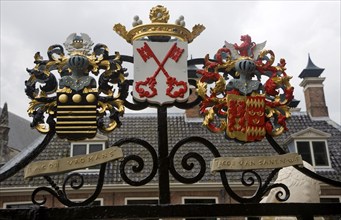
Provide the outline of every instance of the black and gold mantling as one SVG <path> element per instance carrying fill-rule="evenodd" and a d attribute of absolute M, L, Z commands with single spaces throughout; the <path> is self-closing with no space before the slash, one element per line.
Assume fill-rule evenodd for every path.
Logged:
<path fill-rule="evenodd" d="M 126 69 L 121 66 L 120 54 L 117 51 L 114 56 L 109 56 L 109 52 L 107 46 L 103 44 L 97 44 L 92 48 L 93 44 L 89 36 L 83 33 L 80 36 L 74 33 L 67 38 L 64 46 L 68 52 L 68 56 L 64 54 L 64 48 L 60 45 L 53 45 L 48 48 L 48 59 L 45 61 L 38 51 L 35 55 L 35 67 L 26 71 L 31 75 L 25 83 L 26 87 L 25 91 L 27 95 L 31 100 L 28 110 L 28 114 L 33 118 L 31 126 L 36 128 L 40 133 L 47 133 L 54 128 L 59 137 L 71 140 L 76 140 L 95 137 L 98 128 L 104 132 L 110 132 L 120 125 L 119 117 L 123 115 L 124 111 L 123 100 L 127 97 L 123 97 L 126 93 L 120 93 L 121 89 L 125 84 L 125 73 Z"/>

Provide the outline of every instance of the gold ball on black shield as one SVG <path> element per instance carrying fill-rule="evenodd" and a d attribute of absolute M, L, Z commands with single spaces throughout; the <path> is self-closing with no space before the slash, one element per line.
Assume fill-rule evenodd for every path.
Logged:
<path fill-rule="evenodd" d="M 96 99 L 95 95 L 93 94 L 88 94 L 86 97 L 87 102 L 89 103 L 93 103 Z"/>
<path fill-rule="evenodd" d="M 75 96 L 74 94 L 72 98 L 73 102 L 78 103 L 80 103 L 82 99 L 81 95 L 77 94 L 75 94 Z"/>
<path fill-rule="evenodd" d="M 68 100 L 68 96 L 65 94 L 61 94 L 58 99 L 60 99 L 58 100 L 62 103 L 66 103 Z"/>

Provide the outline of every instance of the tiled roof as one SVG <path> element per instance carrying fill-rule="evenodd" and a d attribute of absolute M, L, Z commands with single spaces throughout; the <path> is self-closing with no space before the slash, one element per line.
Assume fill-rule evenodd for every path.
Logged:
<path fill-rule="evenodd" d="M 30 123 L 29 121 L 14 114 L 10 112 L 8 112 L 8 120 L 10 129 L 9 132 L 9 144 L 8 142 L 9 147 L 11 147 L 21 151 L 22 150 L 35 140 L 39 135 L 40 137 L 40 133 L 34 129 L 30 129 Z M 0 108 L 0 112 L 2 112 L 2 108 Z"/>
<path fill-rule="evenodd" d="M 238 143 L 224 138 L 224 134 L 218 134 L 212 133 L 202 126 L 201 122 L 186 122 L 186 118 L 183 114 L 168 115 L 168 139 L 169 151 L 171 151 L 174 145 L 181 140 L 188 137 L 195 136 L 207 139 L 215 145 L 222 156 L 261 156 L 277 154 L 265 138 L 263 141 L 245 144 Z M 306 114 L 298 113 L 293 115 L 288 124 L 289 131 L 275 140 L 281 145 L 291 134 L 296 133 L 309 127 L 325 132 L 331 135 L 327 140 L 331 161 L 332 168 L 316 171 L 321 175 L 341 182 L 341 130 L 332 125 L 326 121 L 313 121 Z M 122 119 L 122 127 L 109 134 L 109 147 L 120 139 L 127 138 L 138 138 L 146 141 L 157 150 L 158 139 L 157 134 L 158 130 L 156 115 L 132 115 L 126 114 Z M 192 171 L 186 171 L 181 165 L 181 161 L 183 153 L 192 151 L 200 154 L 206 161 L 206 174 L 200 182 L 221 182 L 218 174 L 214 175 L 210 173 L 209 163 L 213 158 L 212 153 L 203 144 L 189 143 L 179 149 L 174 162 L 177 171 L 185 176 L 189 176 L 193 177 L 193 173 L 199 172 L 196 165 Z M 38 156 L 37 160 L 48 160 L 61 158 L 70 156 L 70 143 L 55 136 L 51 142 L 42 153 Z M 149 174 L 152 163 L 149 152 L 144 148 L 136 144 L 126 144 L 122 146 L 124 156 L 135 154 L 140 156 L 145 159 L 145 169 L 140 173 L 134 175 L 131 166 L 125 170 L 130 177 L 138 179 Z M 31 182 L 23 181 L 23 170 L 0 184 L 0 187 L 23 186 L 27 185 L 36 186 L 41 186 L 48 185 L 46 181 L 42 178 L 33 178 Z M 119 174 L 118 161 L 112 163 L 108 163 L 105 178 L 105 184 L 118 184 L 123 182 Z M 85 179 L 85 184 L 96 184 L 98 175 L 94 173 L 89 173 L 84 175 Z M 229 181 L 239 182 L 241 177 L 240 172 L 228 172 Z M 60 185 L 67 174 L 51 176 Z M 170 175 L 171 181 L 175 181 L 171 174 Z M 259 171 L 262 174 L 269 171 Z M 157 176 L 152 181 L 157 181 Z M 196 162 L 192 160 L 189 162 Z"/>

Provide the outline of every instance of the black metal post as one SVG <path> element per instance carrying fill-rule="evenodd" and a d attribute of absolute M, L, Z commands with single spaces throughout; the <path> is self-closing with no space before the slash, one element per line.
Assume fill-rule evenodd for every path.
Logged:
<path fill-rule="evenodd" d="M 169 159 L 168 154 L 169 156 L 168 147 L 168 143 L 167 120 L 167 107 L 163 106 L 161 106 L 157 108 L 158 131 L 158 137 L 159 169 L 159 203 L 162 204 L 169 204 L 170 202 L 170 194 L 169 173 Z"/>

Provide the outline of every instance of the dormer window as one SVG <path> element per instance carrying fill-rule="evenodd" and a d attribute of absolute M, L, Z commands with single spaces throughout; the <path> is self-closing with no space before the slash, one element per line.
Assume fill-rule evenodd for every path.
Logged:
<path fill-rule="evenodd" d="M 328 147 L 327 140 L 331 135 L 325 132 L 318 130 L 314 128 L 310 127 L 291 135 L 285 142 L 288 146 L 290 152 L 296 152 L 301 155 L 303 160 L 307 162 L 316 168 L 330 168 L 331 166 Z"/>
<path fill-rule="evenodd" d="M 328 153 L 326 141 L 320 140 L 308 140 L 304 141 L 302 140 L 298 140 L 300 141 L 296 141 L 296 152 L 300 154 L 301 155 L 303 160 L 307 162 L 316 167 L 328 167 L 330 166 L 329 155 Z"/>

